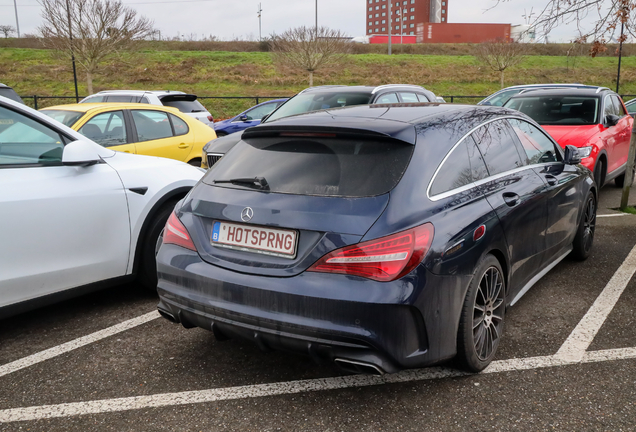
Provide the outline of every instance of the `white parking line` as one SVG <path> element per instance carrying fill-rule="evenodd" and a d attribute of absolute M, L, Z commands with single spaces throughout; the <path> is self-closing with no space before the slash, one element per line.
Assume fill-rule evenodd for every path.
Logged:
<path fill-rule="evenodd" d="M 628 215 L 627 213 L 619 213 L 617 214 L 604 214 L 598 215 L 597 213 L 597 218 L 612 217 L 620 217 Z"/>
<path fill-rule="evenodd" d="M 614 274 L 594 303 L 579 323 L 560 348 L 556 354 L 557 357 L 572 361 L 580 361 L 583 357 L 587 349 L 614 307 L 623 292 L 636 271 L 636 245 L 630 252 L 625 260 Z"/>
<path fill-rule="evenodd" d="M 140 409 L 182 405 L 330 390 L 457 377 L 470 375 L 462 371 L 445 368 L 425 368 L 427 369 L 408 370 L 395 374 L 380 376 L 359 375 L 224 388 L 80 402 L 0 410 L 0 423 L 35 420 L 93 414 L 127 411 Z M 636 271 L 636 247 L 635 245 L 594 303 L 555 355 L 520 359 L 510 359 L 493 362 L 482 374 L 500 373 L 579 364 L 632 359 L 636 359 L 636 348 L 614 349 L 590 352 L 586 351 L 618 300 Z M 0 367 L 0 377 L 132 328 L 155 319 L 160 315 L 156 312 L 152 312 L 109 328 Z"/>
<path fill-rule="evenodd" d="M 133 328 L 153 320 L 161 316 L 155 311 L 146 314 L 85 336 L 79 338 L 60 345 L 37 353 L 13 362 L 0 366 L 0 377 L 1 377 L 71 351 Z"/>
<path fill-rule="evenodd" d="M 0 423 L 4 423 L 66 417 L 81 415 L 97 414 L 163 407 L 282 395 L 399 383 L 458 377 L 471 374 L 456 370 L 445 368 L 428 368 L 404 371 L 394 374 L 381 376 L 357 375 L 276 383 L 162 394 L 51 405 L 9 409 L 0 411 Z M 566 360 L 553 356 L 494 361 L 482 374 L 500 373 L 577 364 L 580 362 Z M 589 363 L 636 358 L 636 348 L 588 352 L 582 359 L 582 363 Z"/>

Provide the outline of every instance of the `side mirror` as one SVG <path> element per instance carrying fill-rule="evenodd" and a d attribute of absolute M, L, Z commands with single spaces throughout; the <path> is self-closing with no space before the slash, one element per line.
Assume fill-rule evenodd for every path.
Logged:
<path fill-rule="evenodd" d="M 570 145 L 566 145 L 565 152 L 564 163 L 570 165 L 575 165 L 580 163 L 581 159 L 578 150 L 575 146 Z"/>
<path fill-rule="evenodd" d="M 610 127 L 615 126 L 619 121 L 620 119 L 621 118 L 617 116 L 612 114 L 608 114 L 605 121 L 606 127 Z"/>
<path fill-rule="evenodd" d="M 239 119 L 240 120 L 244 122 L 248 121 L 248 116 L 245 114 L 244 114 L 240 116 Z"/>
<path fill-rule="evenodd" d="M 77 140 L 67 144 L 64 148 L 62 156 L 62 161 L 63 165 L 72 166 L 88 166 L 96 164 L 102 160 L 96 148 L 95 149 L 96 144 L 81 140 Z"/>

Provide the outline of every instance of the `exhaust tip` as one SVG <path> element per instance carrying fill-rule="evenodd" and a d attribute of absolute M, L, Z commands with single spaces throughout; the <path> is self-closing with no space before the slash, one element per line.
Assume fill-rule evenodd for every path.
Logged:
<path fill-rule="evenodd" d="M 384 375 L 385 373 L 381 368 L 373 364 L 369 363 L 339 358 L 335 358 L 334 362 L 336 365 L 346 371 L 359 374 Z"/>
<path fill-rule="evenodd" d="M 159 314 L 164 318 L 173 323 L 174 323 L 178 324 L 179 322 L 175 317 L 175 316 L 168 312 L 164 310 L 160 309 L 158 309 Z"/>

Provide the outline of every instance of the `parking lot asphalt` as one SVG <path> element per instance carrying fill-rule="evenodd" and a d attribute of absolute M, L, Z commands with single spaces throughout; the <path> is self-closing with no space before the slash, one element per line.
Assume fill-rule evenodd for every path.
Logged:
<path fill-rule="evenodd" d="M 280 352 L 262 352 L 252 343 L 234 340 L 218 343 L 210 332 L 199 329 L 186 330 L 156 316 L 156 296 L 131 283 L 0 321 L 0 431 L 173 431 L 273 431 L 277 430 L 342 431 L 365 430 L 470 431 L 546 430 L 627 431 L 636 430 L 636 332 L 634 312 L 636 285 L 632 277 L 636 267 L 636 216 L 623 215 L 611 209 L 620 203 L 620 190 L 608 184 L 601 192 L 596 237 L 591 257 L 584 264 L 567 259 L 553 269 L 507 312 L 505 335 L 494 364 L 481 374 L 463 374 L 450 364 L 380 377 L 348 376 L 328 365 L 316 365 L 307 357 Z M 636 204 L 636 191 L 630 202 Z"/>

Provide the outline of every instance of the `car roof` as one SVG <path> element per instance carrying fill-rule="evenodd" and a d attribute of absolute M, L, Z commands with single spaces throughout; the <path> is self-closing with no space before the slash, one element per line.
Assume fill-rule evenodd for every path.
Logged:
<path fill-rule="evenodd" d="M 585 88 L 596 89 L 600 87 L 598 86 L 589 85 L 577 83 L 547 83 L 545 84 L 528 84 L 512 86 L 502 89 L 496 93 L 512 89 L 520 89 L 543 88 L 549 88 L 554 87 L 559 88 Z"/>
<path fill-rule="evenodd" d="M 168 111 L 170 112 L 179 113 L 180 111 L 176 108 L 164 106 L 146 104 L 142 103 L 113 103 L 103 102 L 101 103 L 86 103 L 74 104 L 60 105 L 43 108 L 40 110 L 60 110 L 82 112 L 86 113 L 93 110 L 97 110 L 106 108 L 123 109 L 129 109 L 142 108 L 148 110 Z"/>
<path fill-rule="evenodd" d="M 11 88 L 11 87 L 2 83 L 0 83 L 0 87 L 7 88 Z"/>
<path fill-rule="evenodd" d="M 615 93 L 608 88 L 600 87 L 596 88 L 566 88 L 544 89 L 539 89 L 520 93 L 510 98 L 509 100 L 527 97 L 539 97 L 562 96 L 575 96 L 598 97 L 608 93 Z"/>
<path fill-rule="evenodd" d="M 87 97 L 98 95 L 109 94 L 120 94 L 140 96 L 145 94 L 150 93 L 154 94 L 158 96 L 172 94 L 186 94 L 182 91 L 160 90 L 151 90 L 147 91 L 141 90 L 105 90 L 91 95 Z"/>
<path fill-rule="evenodd" d="M 277 131 L 292 131 L 305 132 L 313 130 L 322 132 L 355 130 L 389 137 L 413 144 L 416 139 L 416 129 L 445 125 L 452 125 L 456 132 L 466 132 L 487 120 L 504 116 L 512 116 L 531 120 L 526 115 L 514 110 L 500 107 L 435 103 L 410 103 L 406 104 L 393 104 L 361 105 L 330 109 L 281 118 L 246 130 L 243 134 L 243 139 L 260 136 L 266 136 Z"/>
<path fill-rule="evenodd" d="M 363 86 L 331 85 L 308 88 L 300 92 L 300 94 L 309 93 L 331 93 L 335 90 L 345 90 L 349 93 L 374 94 L 382 90 L 388 89 L 389 90 L 403 91 L 412 90 L 427 91 L 424 87 L 415 85 L 405 84 L 387 84 L 389 85 L 373 86 Z"/>

